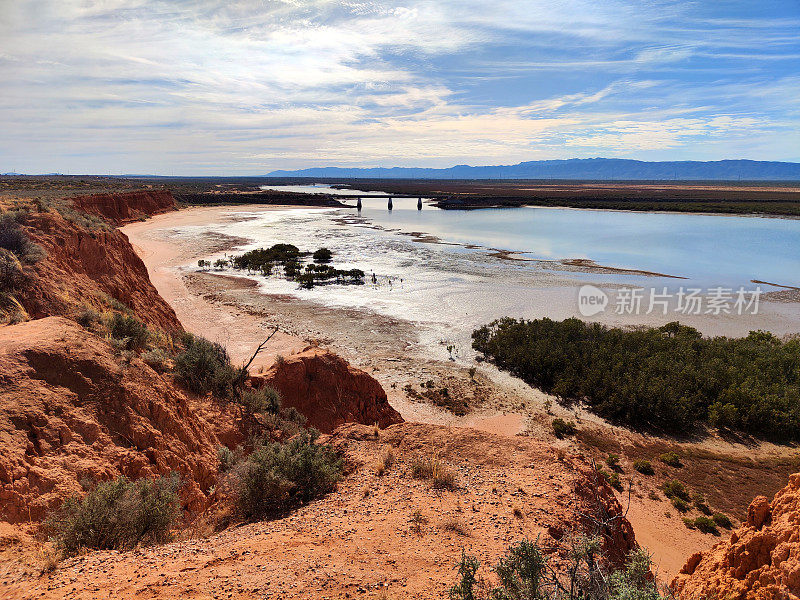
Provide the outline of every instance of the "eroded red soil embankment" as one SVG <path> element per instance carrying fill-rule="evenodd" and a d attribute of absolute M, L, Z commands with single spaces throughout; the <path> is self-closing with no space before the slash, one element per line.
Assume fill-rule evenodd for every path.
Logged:
<path fill-rule="evenodd" d="M 138 191 L 110 194 L 97 194 L 73 197 L 72 202 L 74 207 L 82 212 L 100 217 L 112 224 L 119 225 L 143 219 L 153 215 L 172 211 L 177 208 L 175 200 L 169 190 L 142 190 Z"/>
<path fill-rule="evenodd" d="M 708 551 L 691 556 L 671 586 L 680 598 L 690 599 L 723 598 L 731 600 L 758 600 L 777 599 L 796 600 L 800 595 L 800 472 L 791 476 L 788 485 L 776 494 L 771 503 L 765 496 L 757 496 L 749 506 L 747 521 L 726 540 L 717 544 Z"/>
<path fill-rule="evenodd" d="M 403 421 L 402 417 L 388 402 L 386 393 L 378 382 L 365 372 L 352 366 L 342 358 L 328 350 L 311 346 L 299 353 L 288 356 L 276 363 L 265 374 L 251 377 L 254 386 L 269 385 L 279 390 L 283 406 L 296 408 L 309 419 L 308 424 L 328 434 L 341 424 L 348 422 L 375 424 L 382 428 Z"/>

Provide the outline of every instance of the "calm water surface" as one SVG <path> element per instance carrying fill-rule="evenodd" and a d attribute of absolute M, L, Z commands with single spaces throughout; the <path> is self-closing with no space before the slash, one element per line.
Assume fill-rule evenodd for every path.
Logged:
<path fill-rule="evenodd" d="M 417 232 L 435 236 L 446 242 L 522 252 L 526 257 L 546 260 L 589 259 L 606 266 L 645 270 L 688 278 L 692 283 L 706 287 L 719 285 L 732 286 L 747 285 L 753 279 L 800 287 L 800 220 L 792 219 L 729 216 L 632 212 L 528 207 L 463 211 L 442 210 L 426 205 L 418 212 L 416 199 L 393 199 L 393 211 L 387 211 L 387 201 L 383 199 L 364 199 L 360 216 L 354 211 L 344 212 L 351 223 L 369 224 L 406 233 Z M 324 186 L 276 186 L 269 188 L 305 192 L 360 193 L 355 190 L 337 190 Z"/>

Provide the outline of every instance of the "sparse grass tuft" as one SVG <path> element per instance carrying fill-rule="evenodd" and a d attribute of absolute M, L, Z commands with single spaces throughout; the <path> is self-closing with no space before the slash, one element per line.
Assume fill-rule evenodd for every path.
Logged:
<path fill-rule="evenodd" d="M 384 475 L 395 463 L 395 455 L 393 449 L 390 447 L 385 447 L 379 455 L 376 461 L 375 469 L 378 476 Z"/>
<path fill-rule="evenodd" d="M 411 473 L 413 478 L 420 479 L 426 479 L 430 481 L 434 489 L 447 489 L 452 490 L 457 488 L 457 485 L 455 473 L 444 463 L 434 456 L 424 456 L 416 455 L 411 462 Z"/>
<path fill-rule="evenodd" d="M 418 535 L 422 535 L 423 532 L 422 527 L 423 525 L 428 523 L 428 519 L 418 510 L 417 510 L 412 513 L 410 520 L 412 531 Z"/>
<path fill-rule="evenodd" d="M 465 537 L 469 535 L 469 533 L 465 525 L 461 519 L 455 516 L 444 518 L 440 525 L 443 530 L 452 532 Z"/>

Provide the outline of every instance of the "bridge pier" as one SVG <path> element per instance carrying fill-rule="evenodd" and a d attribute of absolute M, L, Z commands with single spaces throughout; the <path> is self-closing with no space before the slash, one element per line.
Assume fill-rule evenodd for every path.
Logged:
<path fill-rule="evenodd" d="M 418 198 L 417 208 L 418 210 L 422 210 L 422 200 L 421 198 L 422 197 Z"/>
<path fill-rule="evenodd" d="M 360 197 L 357 199 L 357 203 L 356 207 L 358 211 L 361 211 L 362 209 L 362 201 Z"/>
<path fill-rule="evenodd" d="M 389 196 L 388 203 L 388 210 L 390 210 L 390 212 L 393 208 L 392 198 L 390 197 Z"/>

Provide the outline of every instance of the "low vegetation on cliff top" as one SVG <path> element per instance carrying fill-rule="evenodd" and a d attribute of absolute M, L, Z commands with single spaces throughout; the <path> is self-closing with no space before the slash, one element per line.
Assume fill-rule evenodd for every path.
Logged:
<path fill-rule="evenodd" d="M 596 539 L 580 538 L 574 540 L 567 552 L 568 564 L 556 570 L 540 549 L 538 543 L 524 540 L 510 547 L 506 555 L 501 558 L 493 570 L 497 581 L 496 585 L 478 575 L 480 564 L 477 558 L 462 553 L 462 558 L 456 566 L 459 580 L 448 592 L 449 600 L 662 600 L 662 595 L 651 573 L 651 560 L 646 551 L 640 549 L 632 552 L 623 568 L 614 570 L 605 568 L 600 542 Z"/>
<path fill-rule="evenodd" d="M 242 517 L 250 520 L 277 517 L 296 507 L 306 503 L 333 490 L 342 473 L 342 460 L 330 446 L 317 443 L 318 432 L 312 430 L 301 432 L 286 443 L 259 441 L 251 454 L 232 466 L 231 475 L 237 505 Z"/>
<path fill-rule="evenodd" d="M 557 322 L 546 318 L 528 321 L 505 318 L 473 331 L 473 347 L 495 362 L 497 366 L 566 402 L 583 401 L 590 410 L 610 420 L 637 428 L 648 427 L 670 432 L 684 432 L 699 424 L 734 429 L 782 441 L 800 439 L 800 339 L 782 340 L 767 332 L 752 332 L 745 338 L 704 337 L 696 330 L 676 322 L 657 328 L 619 329 L 573 319 Z"/>

